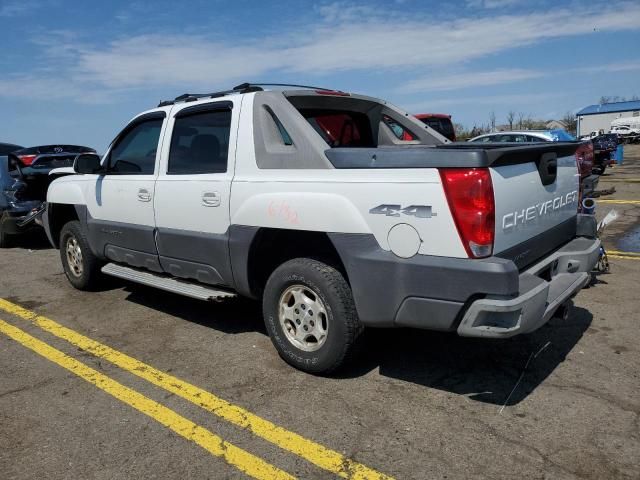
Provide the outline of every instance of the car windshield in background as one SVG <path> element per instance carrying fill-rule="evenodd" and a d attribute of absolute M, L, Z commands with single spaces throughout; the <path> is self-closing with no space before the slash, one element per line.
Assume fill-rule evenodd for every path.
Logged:
<path fill-rule="evenodd" d="M 449 139 L 455 138 L 455 134 L 453 124 L 449 118 L 429 117 L 427 118 L 420 118 L 419 120 L 425 124 L 432 128 L 442 135 Z"/>

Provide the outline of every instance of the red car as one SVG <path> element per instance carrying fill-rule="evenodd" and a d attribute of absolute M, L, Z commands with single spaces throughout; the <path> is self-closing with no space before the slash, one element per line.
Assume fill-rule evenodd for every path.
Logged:
<path fill-rule="evenodd" d="M 451 115 L 435 113 L 425 113 L 421 114 L 416 114 L 415 117 L 450 140 L 454 142 L 456 141 L 455 129 L 451 120 Z"/>

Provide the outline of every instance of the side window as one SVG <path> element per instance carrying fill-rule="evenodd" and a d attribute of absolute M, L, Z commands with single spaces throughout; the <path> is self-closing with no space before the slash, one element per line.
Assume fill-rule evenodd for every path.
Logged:
<path fill-rule="evenodd" d="M 269 106 L 265 105 L 264 108 L 267 112 L 273 121 L 273 122 L 277 129 L 283 144 L 287 146 L 293 146 L 293 141 L 291 137 L 282 123 Z"/>
<path fill-rule="evenodd" d="M 193 174 L 222 173 L 227 171 L 228 148 L 231 125 L 231 110 L 226 109 L 222 110 L 202 111 L 177 117 L 175 120 L 169 156 L 168 174 Z"/>
<path fill-rule="evenodd" d="M 411 132 L 396 121 L 388 115 L 383 115 L 382 118 L 383 122 L 390 128 L 397 139 L 405 141 L 417 140 L 417 137 Z"/>
<path fill-rule="evenodd" d="M 156 156 L 163 119 L 158 118 L 138 123 L 118 138 L 109 155 L 109 164 L 110 172 L 125 174 L 153 174 L 155 169 L 155 164 Z"/>
<path fill-rule="evenodd" d="M 538 137 L 533 136 L 529 135 L 526 136 L 528 142 L 543 142 L 544 140 Z"/>

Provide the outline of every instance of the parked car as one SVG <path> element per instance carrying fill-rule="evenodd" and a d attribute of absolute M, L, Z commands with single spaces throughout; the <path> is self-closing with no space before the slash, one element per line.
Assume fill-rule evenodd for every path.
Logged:
<path fill-rule="evenodd" d="M 0 248 L 4 248 L 10 244 L 12 236 L 28 231 L 35 226 L 35 216 L 43 205 L 44 193 L 34 196 L 28 185 L 28 181 L 16 166 L 11 167 L 8 156 L 4 155 L 0 157 Z"/>
<path fill-rule="evenodd" d="M 23 149 L 24 147 L 17 145 L 9 143 L 1 143 L 0 141 L 0 156 L 6 156 L 11 153 L 17 150 Z"/>
<path fill-rule="evenodd" d="M 616 133 L 622 135 L 640 135 L 640 117 L 636 116 L 631 117 L 623 117 L 615 119 L 611 123 L 611 132 Z"/>
<path fill-rule="evenodd" d="M 576 141 L 576 138 L 562 129 L 553 129 L 549 130 L 536 130 L 514 131 L 497 132 L 480 135 L 468 140 L 468 142 L 475 143 L 528 143 Z M 581 179 L 581 197 L 590 195 L 597 187 L 599 180 L 598 175 L 593 174 L 594 164 L 594 153 L 591 141 L 583 141 L 576 151 L 576 158 L 579 164 Z"/>
<path fill-rule="evenodd" d="M 451 119 L 451 115 L 435 113 L 423 113 L 413 115 L 422 122 L 435 130 L 439 133 L 453 142 L 456 141 L 455 129 Z"/>
<path fill-rule="evenodd" d="M 45 145 L 19 149 L 10 153 L 9 157 L 19 160 L 22 166 L 31 167 L 35 169 L 46 169 L 66 167 L 71 167 L 76 156 L 82 153 L 95 153 L 94 149 L 89 147 L 73 145 Z"/>
<path fill-rule="evenodd" d="M 468 140 L 468 142 L 483 142 L 481 143 L 494 142 L 521 143 L 533 142 L 564 141 L 576 141 L 576 138 L 563 129 L 552 129 L 548 130 L 535 130 L 513 131 L 496 132 L 479 135 Z"/>
<path fill-rule="evenodd" d="M 599 175 L 603 174 L 608 166 L 614 162 L 612 155 L 616 150 L 618 146 L 622 141 L 618 135 L 614 133 L 600 135 L 592 139 L 594 154 L 594 162 L 593 171 Z"/>
<path fill-rule="evenodd" d="M 49 145 L 25 148 L 17 146 L 17 151 L 11 147 L 12 152 L 2 158 L 2 165 L 0 165 L 0 181 L 2 185 L 0 193 L 0 249 L 10 244 L 13 236 L 25 233 L 37 227 L 36 222 L 38 215 L 44 206 L 49 185 L 58 175 L 51 175 L 52 170 L 65 167 L 72 167 L 75 157 L 81 153 L 95 153 L 94 149 L 89 147 L 69 145 Z"/>
<path fill-rule="evenodd" d="M 539 142 L 523 148 L 514 145 L 453 143 L 390 103 L 367 96 L 325 90 L 293 88 L 270 92 L 258 85 L 243 84 L 231 90 L 201 95 L 183 95 L 136 116 L 119 133 L 102 159 L 93 153 L 77 156 L 73 174 L 53 181 L 49 189 L 43 223 L 53 247 L 58 248 L 66 277 L 76 289 L 91 290 L 105 274 L 210 302 L 241 295 L 262 301 L 265 326 L 279 355 L 296 368 L 315 373 L 329 373 L 345 362 L 364 327 L 409 327 L 454 332 L 464 337 L 503 338 L 536 330 L 555 315 L 566 318 L 568 301 L 588 284 L 600 250 L 594 217 L 578 215 L 576 142 Z M 386 117 L 414 134 L 414 140 L 402 142 L 387 124 Z"/>
<path fill-rule="evenodd" d="M 582 136 L 578 139 L 583 140 L 590 140 L 596 137 L 601 134 L 599 131 L 593 131 L 588 134 Z"/>

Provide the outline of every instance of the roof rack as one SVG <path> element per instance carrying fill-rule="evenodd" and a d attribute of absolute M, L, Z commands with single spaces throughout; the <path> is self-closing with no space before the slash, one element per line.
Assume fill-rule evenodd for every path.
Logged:
<path fill-rule="evenodd" d="M 281 83 L 244 83 L 240 85 L 233 88 L 236 88 L 263 87 L 267 86 L 288 87 L 302 88 L 309 89 L 327 91 L 334 91 L 336 90 L 322 87 L 304 85 Z"/>
<path fill-rule="evenodd" d="M 180 102 L 189 102 L 204 98 L 214 98 L 236 93 L 247 93 L 259 91 L 263 91 L 265 86 L 291 87 L 317 90 L 329 92 L 334 91 L 333 89 L 304 85 L 277 83 L 253 83 L 245 82 L 234 87 L 233 89 L 216 92 L 200 94 L 194 94 L 186 93 L 179 96 L 173 100 L 161 101 L 158 105 L 158 107 L 168 106 Z"/>
<path fill-rule="evenodd" d="M 234 89 L 209 93 L 197 94 L 186 93 L 177 97 L 173 100 L 161 101 L 158 105 L 158 107 L 172 105 L 179 102 L 189 102 L 204 98 L 214 98 L 223 96 L 234 93 L 246 93 L 264 90 L 260 87 L 245 83 L 232 88 Z"/>

